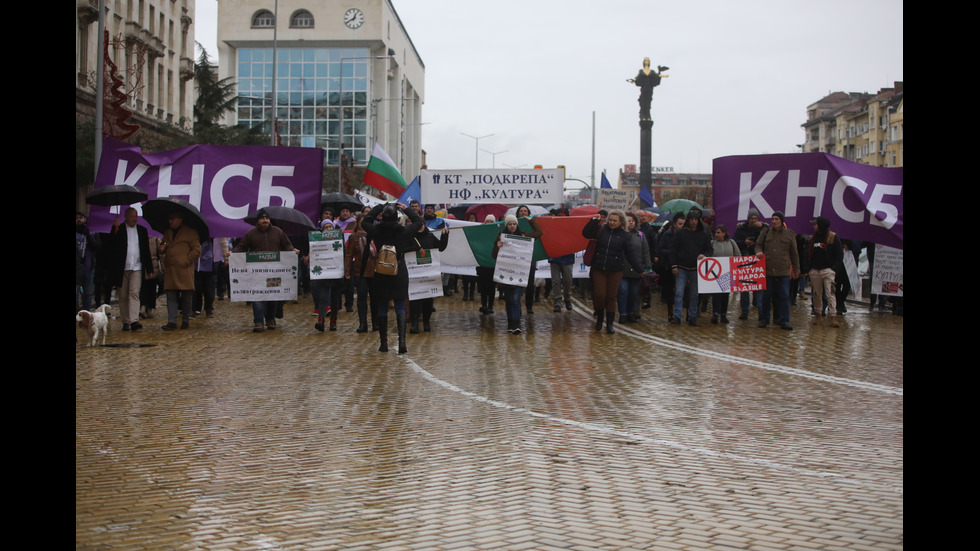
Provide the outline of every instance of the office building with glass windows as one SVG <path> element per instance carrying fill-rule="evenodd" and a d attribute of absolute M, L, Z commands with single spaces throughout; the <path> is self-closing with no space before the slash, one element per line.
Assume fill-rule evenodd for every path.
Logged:
<path fill-rule="evenodd" d="M 406 180 L 411 180 L 421 169 L 421 108 L 424 98 L 424 66 L 390 0 L 352 0 L 342 3 L 313 0 L 279 0 L 277 26 L 274 0 L 220 0 L 218 20 L 219 78 L 233 77 L 237 84 L 238 108 L 225 123 L 260 127 L 271 135 L 273 119 L 281 145 L 324 148 L 326 164 L 336 167 L 342 153 L 356 165 L 366 165 L 376 140 L 398 166 Z"/>

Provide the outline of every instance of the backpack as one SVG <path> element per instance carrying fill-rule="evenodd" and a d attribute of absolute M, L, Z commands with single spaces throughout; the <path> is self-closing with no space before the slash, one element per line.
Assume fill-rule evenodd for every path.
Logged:
<path fill-rule="evenodd" d="M 382 245 L 378 251 L 377 262 L 375 268 L 375 273 L 383 275 L 394 276 L 398 274 L 398 261 L 396 249 L 394 245 Z"/>

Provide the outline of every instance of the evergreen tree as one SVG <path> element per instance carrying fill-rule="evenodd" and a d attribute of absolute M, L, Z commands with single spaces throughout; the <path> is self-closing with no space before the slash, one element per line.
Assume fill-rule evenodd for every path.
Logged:
<path fill-rule="evenodd" d="M 194 79 L 198 94 L 194 109 L 194 143 L 221 145 L 263 145 L 268 143 L 268 139 L 263 135 L 258 127 L 250 129 L 239 127 L 222 126 L 219 122 L 223 114 L 236 108 L 238 97 L 235 91 L 235 84 L 233 76 L 222 79 L 217 79 L 217 67 L 211 62 L 205 49 L 198 43 L 200 54 L 194 66 Z"/>

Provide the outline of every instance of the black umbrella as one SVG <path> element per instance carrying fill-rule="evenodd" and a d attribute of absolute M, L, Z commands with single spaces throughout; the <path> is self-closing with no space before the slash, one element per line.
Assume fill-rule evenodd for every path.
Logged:
<path fill-rule="evenodd" d="M 322 193 L 321 198 L 321 213 L 326 207 L 330 207 L 333 211 L 335 215 L 339 215 L 339 211 L 344 208 L 348 209 L 352 212 L 358 212 L 364 205 L 355 197 L 348 194 L 337 192 L 331 193 Z"/>
<path fill-rule="evenodd" d="M 86 203 L 92 205 L 106 206 L 125 205 L 130 205 L 148 200 L 148 194 L 138 187 L 126 185 L 111 185 L 95 189 L 90 192 L 86 195 Z"/>
<path fill-rule="evenodd" d="M 164 234 L 169 227 L 169 218 L 172 213 L 179 213 L 182 217 L 185 224 L 197 230 L 199 236 L 202 241 L 210 239 L 209 226 L 198 208 L 185 200 L 173 197 L 159 197 L 148 201 L 142 207 L 143 217 L 154 230 Z"/>
<path fill-rule="evenodd" d="M 258 210 L 248 215 L 244 221 L 250 224 L 256 224 L 258 220 L 258 211 L 265 210 L 273 224 L 280 228 L 288 235 L 306 235 L 307 231 L 317 230 L 318 228 L 314 222 L 304 213 L 296 209 L 283 206 L 269 206 Z"/>

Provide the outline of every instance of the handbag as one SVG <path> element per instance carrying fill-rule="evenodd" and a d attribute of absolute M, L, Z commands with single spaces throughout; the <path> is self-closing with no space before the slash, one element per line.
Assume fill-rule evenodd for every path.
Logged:
<path fill-rule="evenodd" d="M 589 241 L 584 254 L 583 259 L 586 266 L 591 266 L 593 262 L 596 250 L 597 244 L 595 239 Z"/>
<path fill-rule="evenodd" d="M 597 246 L 598 234 L 600 234 L 603 228 L 600 227 L 595 239 L 590 240 L 587 246 L 583 256 L 583 260 L 586 266 L 591 266 L 593 262 Z"/>

